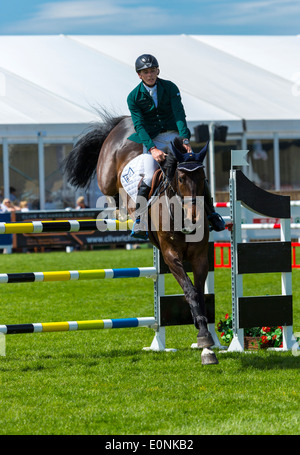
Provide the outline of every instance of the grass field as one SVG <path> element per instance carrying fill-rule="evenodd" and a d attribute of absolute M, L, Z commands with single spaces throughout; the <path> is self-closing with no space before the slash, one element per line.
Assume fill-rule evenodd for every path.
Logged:
<path fill-rule="evenodd" d="M 287 353 L 261 351 L 247 354 L 229 353 L 217 353 L 219 365 L 202 366 L 199 351 L 190 349 L 191 344 L 196 342 L 196 329 L 192 326 L 166 328 L 167 347 L 177 348 L 177 352 L 157 353 L 143 351 L 142 348 L 151 344 L 154 332 L 148 328 L 14 335 L 6 336 L 6 356 L 0 357 L 0 434 L 5 435 L 213 435 L 299 434 L 300 423 L 299 376 L 300 357 Z M 1 324 L 40 322 L 146 316 L 153 316 L 153 282 L 147 278 L 72 282 L 11 284 L 1 284 Z M 117 249 L 67 253 L 24 254 L 2 255 L 1 273 L 148 266 L 152 266 L 152 249 L 143 249 L 126 251 Z M 231 310 L 230 269 L 215 271 L 216 322 Z M 245 277 L 245 290 L 248 295 L 273 294 L 280 291 L 280 277 L 276 274 Z M 300 292 L 299 288 L 300 270 L 294 270 L 293 275 L 294 311 L 294 330 L 300 333 Z M 168 276 L 166 280 L 166 289 L 169 293 L 180 291 L 173 278 Z"/>

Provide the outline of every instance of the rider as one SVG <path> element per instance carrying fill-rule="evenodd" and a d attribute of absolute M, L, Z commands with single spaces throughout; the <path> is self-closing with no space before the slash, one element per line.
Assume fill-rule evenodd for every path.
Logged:
<path fill-rule="evenodd" d="M 176 137 L 180 136 L 183 140 L 183 144 L 187 151 L 191 151 L 191 146 L 189 141 L 191 134 L 187 126 L 184 109 L 178 87 L 173 82 L 158 78 L 159 72 L 159 65 L 157 60 L 154 56 L 147 54 L 143 54 L 136 59 L 135 66 L 136 72 L 141 80 L 140 84 L 128 95 L 127 102 L 135 129 L 135 133 L 128 138 L 135 142 L 143 144 L 143 153 L 147 153 L 152 155 L 153 160 L 145 160 L 144 175 L 143 179 L 138 190 L 137 201 L 136 220 L 133 227 L 132 236 L 144 238 L 145 234 L 144 229 L 141 225 L 140 215 L 138 209 L 140 205 L 138 201 L 140 196 L 147 199 L 150 191 L 152 178 L 155 171 L 165 159 L 168 146 Z M 211 195 L 206 182 L 204 195 L 206 204 L 208 207 L 208 216 L 211 228 L 217 231 L 221 231 L 225 228 L 225 224 L 222 218 L 215 211 Z"/>

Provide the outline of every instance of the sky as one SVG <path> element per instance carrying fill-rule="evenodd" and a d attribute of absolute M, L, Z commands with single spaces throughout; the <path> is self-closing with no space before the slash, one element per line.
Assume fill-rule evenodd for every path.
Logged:
<path fill-rule="evenodd" d="M 210 35 L 300 35 L 300 0 L 0 0 L 0 35 L 51 35 L 55 34 L 86 35 L 156 35 L 187 34 Z"/>

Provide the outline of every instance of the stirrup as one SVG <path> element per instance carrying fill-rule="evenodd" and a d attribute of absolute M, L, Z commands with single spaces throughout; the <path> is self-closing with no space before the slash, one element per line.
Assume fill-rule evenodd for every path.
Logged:
<path fill-rule="evenodd" d="M 148 233 L 146 229 L 145 230 L 146 227 L 144 222 L 141 222 L 140 218 L 138 217 L 135 221 L 133 225 L 130 237 L 138 238 L 144 240 L 148 240 Z"/>
<path fill-rule="evenodd" d="M 225 230 L 225 222 L 221 216 L 216 212 L 214 212 L 209 215 L 208 214 L 209 225 L 210 223 L 209 229 L 210 231 L 214 230 L 218 232 L 221 231 Z"/>

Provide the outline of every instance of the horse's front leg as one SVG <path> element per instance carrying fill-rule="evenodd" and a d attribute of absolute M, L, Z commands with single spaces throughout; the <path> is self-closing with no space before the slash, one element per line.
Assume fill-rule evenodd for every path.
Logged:
<path fill-rule="evenodd" d="M 207 255 L 201 257 L 200 254 L 196 259 L 191 262 L 193 271 L 194 279 L 194 285 L 198 292 L 201 311 L 205 316 L 205 318 L 201 323 L 197 337 L 197 346 L 203 349 L 201 356 L 202 364 L 206 365 L 209 364 L 218 364 L 218 360 L 215 354 L 209 347 L 215 344 L 212 336 L 208 329 L 207 324 L 206 309 L 204 293 L 205 280 L 206 280 L 208 272 L 208 264 Z"/>
<path fill-rule="evenodd" d="M 214 343 L 210 333 L 207 328 L 207 320 L 205 312 L 204 294 L 200 287 L 196 288 L 184 270 L 182 258 L 178 254 L 176 251 L 169 249 L 163 252 L 163 257 L 171 272 L 183 290 L 186 300 L 189 305 L 194 324 L 199 331 L 197 337 L 199 346 L 199 338 L 201 343 L 201 347 L 208 347 L 213 345 Z"/>
<path fill-rule="evenodd" d="M 205 303 L 204 288 L 208 272 L 208 262 L 206 257 L 201 258 L 200 255 L 197 259 L 191 262 L 194 278 L 194 285 L 199 297 L 199 304 L 201 313 L 205 317 L 203 317 L 199 326 L 199 331 L 197 337 L 197 341 L 198 347 L 203 348 L 208 347 L 213 345 L 214 343 L 213 339 L 208 329 L 207 324 L 208 323 L 207 316 L 207 312 Z"/>

